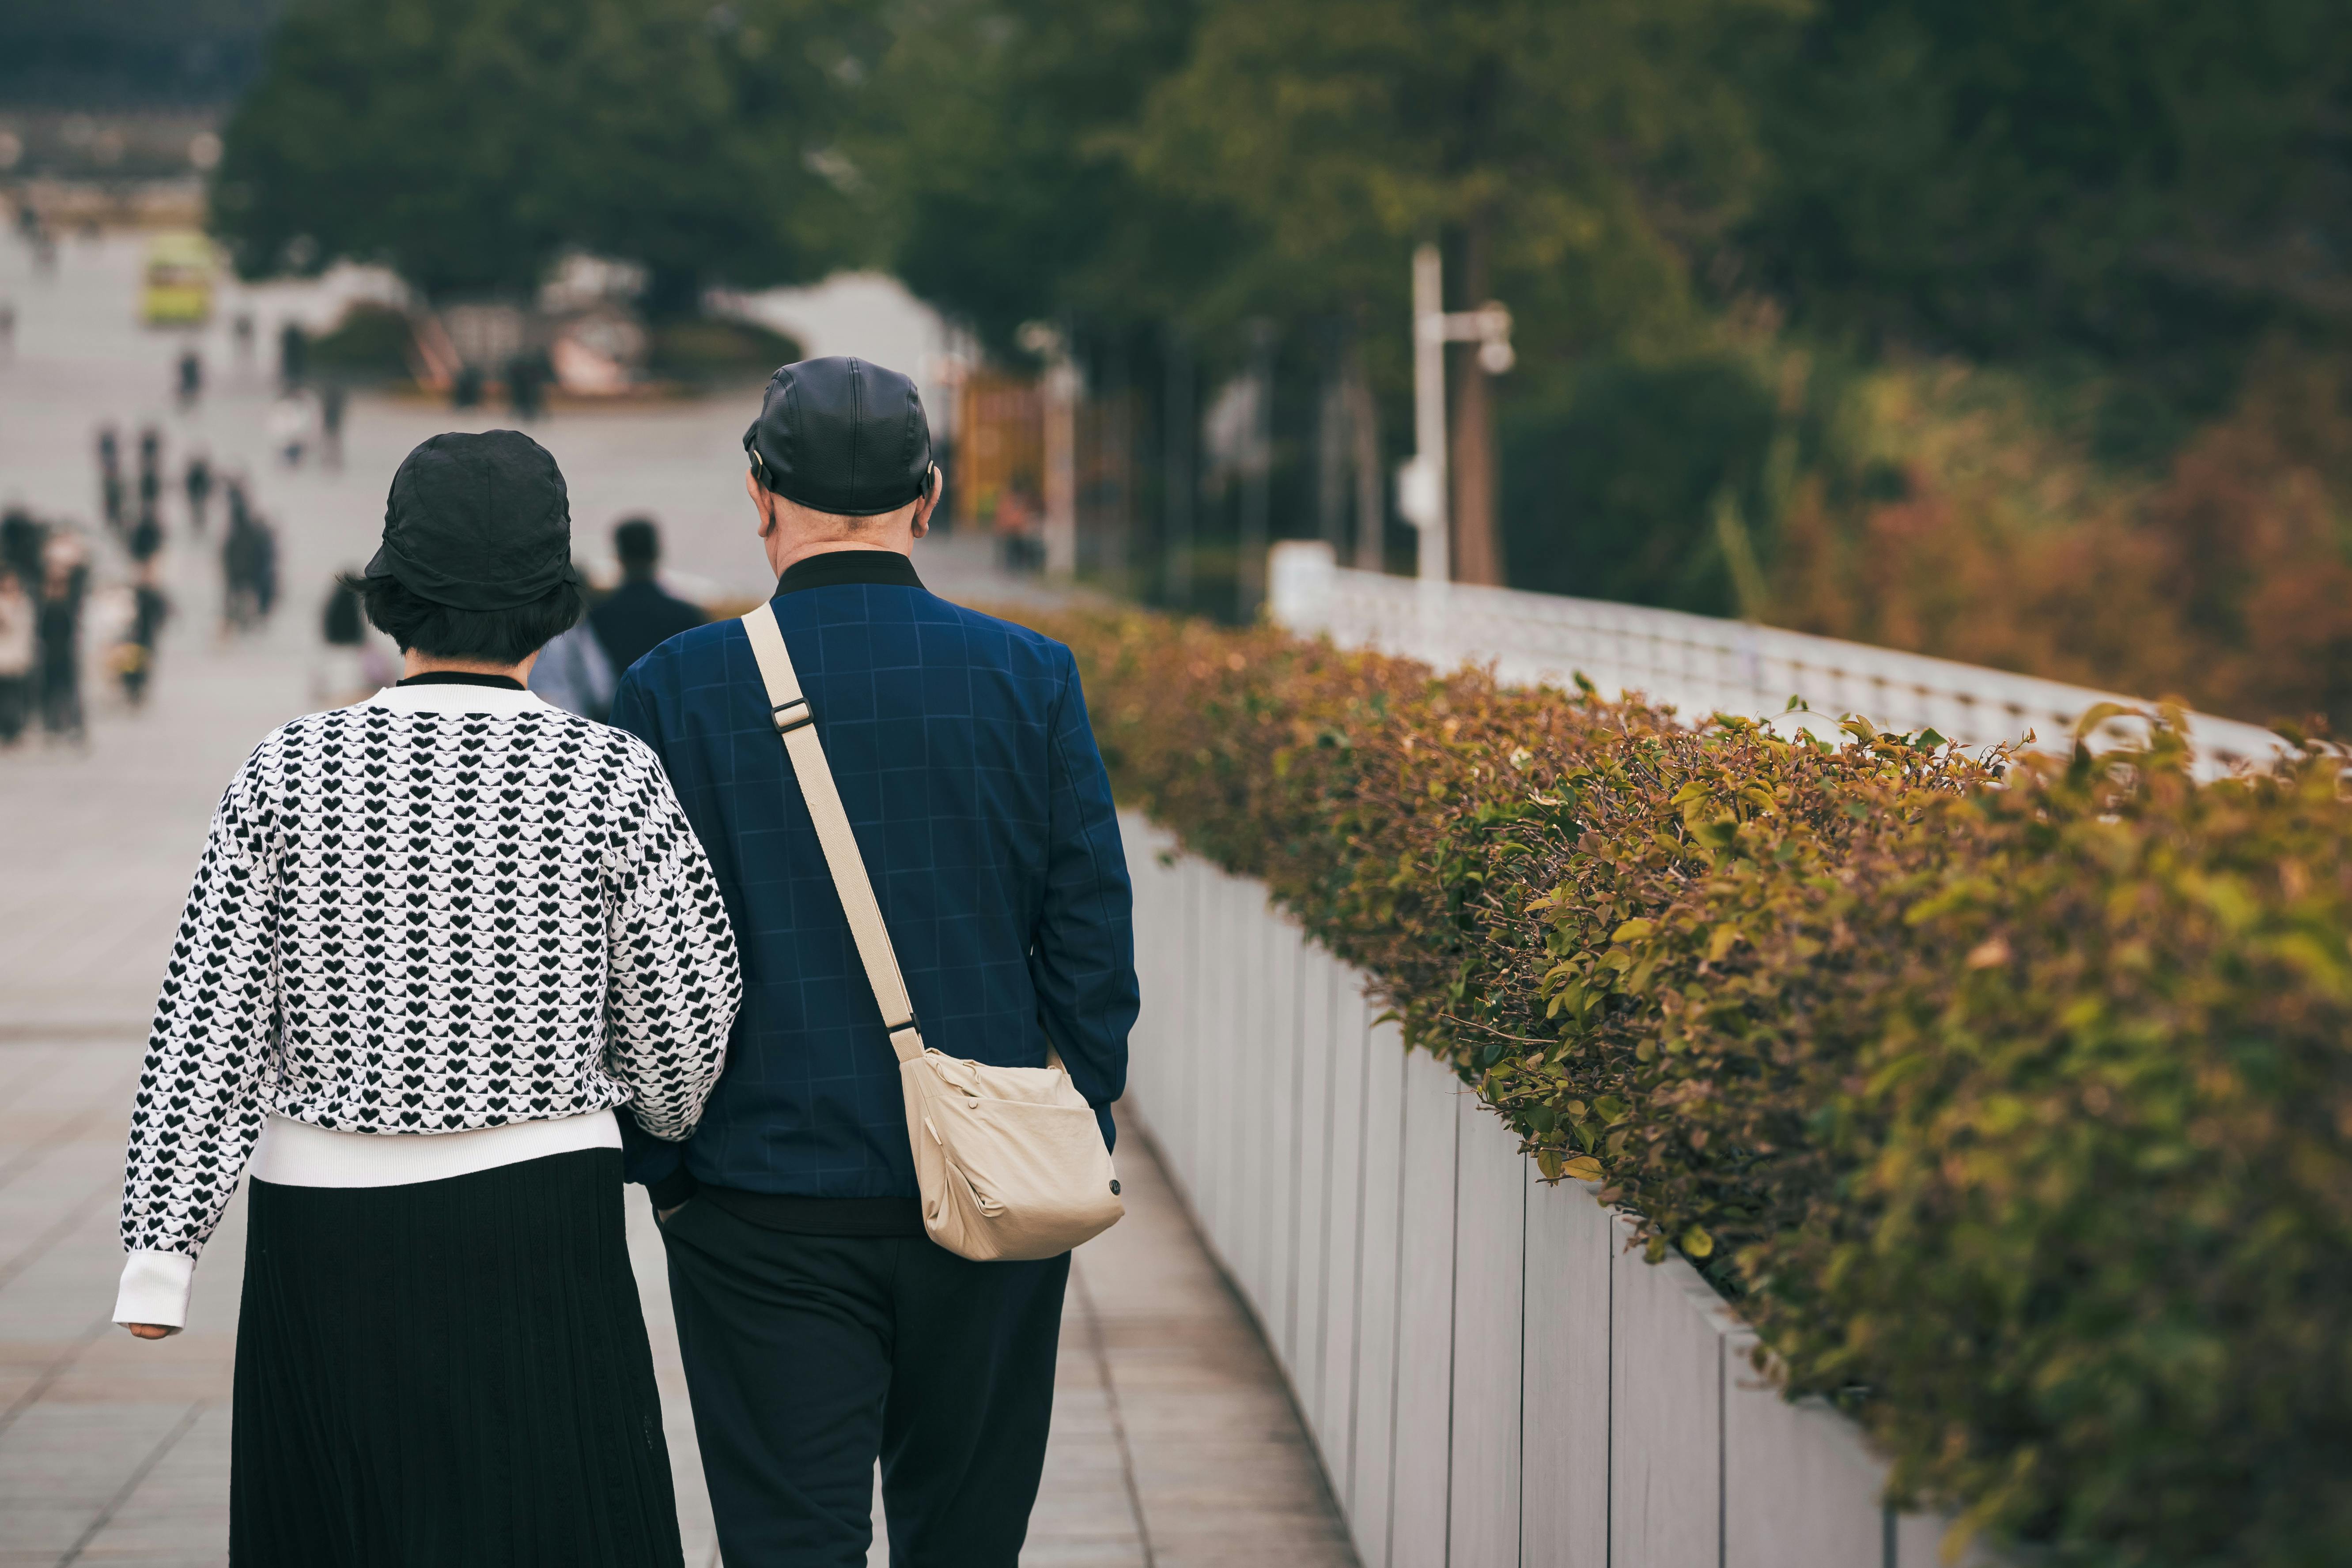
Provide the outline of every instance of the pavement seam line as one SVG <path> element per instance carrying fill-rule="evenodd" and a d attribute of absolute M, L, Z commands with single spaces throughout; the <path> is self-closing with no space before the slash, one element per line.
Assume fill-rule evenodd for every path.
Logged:
<path fill-rule="evenodd" d="M 4 1289 L 79 1226 L 92 1208 L 120 1190 L 110 1176 L 79 1201 L 47 1231 L 0 1267 L 0 1289 Z"/>
<path fill-rule="evenodd" d="M 199 1400 L 191 1405 L 174 1426 L 139 1465 L 67 1552 L 58 1560 L 58 1568 L 69 1568 L 128 1501 L 171 1449 L 176 1446 L 206 1410 L 210 1401 Z"/>
<path fill-rule="evenodd" d="M 1072 1272 L 1087 1320 L 1088 1342 L 1120 1459 L 1123 1484 L 1136 1528 L 1144 1568 L 1156 1568 L 1156 1553 L 1137 1481 L 1133 1457 L 1108 1357 L 1101 1317 L 1083 1268 L 1074 1267 Z"/>
<path fill-rule="evenodd" d="M 84 1352 L 114 1325 L 110 1321 L 101 1321 L 89 1328 L 44 1370 L 42 1373 L 0 1416 L 0 1436 L 4 1436 L 25 1412 L 39 1402 Z"/>
<path fill-rule="evenodd" d="M 90 1123 L 104 1117 L 110 1107 L 120 1105 L 125 1078 L 134 1089 L 143 1068 L 143 1053 L 140 1071 L 119 1076 L 108 1083 L 71 1121 L 56 1128 L 44 1138 L 26 1146 L 4 1165 L 0 1165 L 0 1188 L 5 1188 L 54 1149 L 77 1141 Z"/>

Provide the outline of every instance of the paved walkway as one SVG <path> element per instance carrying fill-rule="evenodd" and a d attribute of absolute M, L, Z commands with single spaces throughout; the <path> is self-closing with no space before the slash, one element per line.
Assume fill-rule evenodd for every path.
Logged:
<path fill-rule="evenodd" d="M 449 423 L 439 410 L 371 399 L 355 404 L 349 461 L 341 474 L 269 468 L 259 446 L 260 380 L 227 374 L 195 421 L 173 424 L 161 396 L 173 345 L 128 326 L 131 250 L 68 247 L 56 284 L 28 280 L 20 250 L 0 240 L 0 289 L 19 310 L 16 355 L 0 363 L 0 499 L 89 516 L 90 435 L 100 419 L 163 421 L 178 453 L 193 439 L 254 469 L 261 505 L 283 525 L 289 607 L 265 634 L 227 647 L 215 643 L 210 561 L 183 551 L 174 586 L 180 604 L 148 710 L 134 714 L 94 687 L 88 747 L 0 751 L 0 1568 L 79 1563 L 218 1564 L 225 1560 L 230 1379 L 243 1237 L 240 1199 L 199 1268 L 191 1329 L 160 1344 L 136 1342 L 107 1321 L 121 1259 L 115 1235 L 122 1139 L 148 1013 L 214 798 L 237 763 L 269 725 L 310 706 L 318 593 L 331 570 L 365 557 L 392 466 L 412 442 Z M 1314 1459 L 1262 1342 L 1215 1271 L 1140 1138 L 1121 1145 L 1130 1217 L 1078 1254 L 1065 1329 L 1052 1447 L 1025 1562 L 1075 1567 L 1351 1563 Z M 761 576 L 738 493 L 740 408 L 687 405 L 560 420 L 544 433 L 571 476 L 583 533 L 624 508 L 646 506 L 663 519 L 677 559 L 726 592 L 755 589 Z M 717 1561 L 667 1309 L 657 1237 L 633 1203 L 633 1253 L 652 1329 L 690 1564 Z M 919 558 L 929 581 L 955 596 L 1003 596 L 978 549 L 945 540 Z"/>

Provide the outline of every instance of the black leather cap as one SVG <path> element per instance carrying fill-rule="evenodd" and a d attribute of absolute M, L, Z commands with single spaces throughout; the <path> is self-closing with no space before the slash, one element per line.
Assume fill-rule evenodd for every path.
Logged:
<path fill-rule="evenodd" d="M 765 388 L 761 412 L 742 439 L 753 471 L 768 489 L 819 511 L 847 516 L 873 516 L 896 510 L 922 497 L 932 459 L 927 418 L 913 382 L 902 374 L 852 358 L 834 356 L 800 362 L 779 368 Z"/>
<path fill-rule="evenodd" d="M 568 489 L 552 456 L 522 432 L 497 430 L 478 434 L 453 433 L 434 436 L 412 450 L 394 475 L 388 496 L 382 546 L 364 572 L 370 577 L 391 577 L 421 598 L 451 607 L 479 612 L 516 608 L 542 597 L 562 583 L 581 581 L 572 563 Z"/>

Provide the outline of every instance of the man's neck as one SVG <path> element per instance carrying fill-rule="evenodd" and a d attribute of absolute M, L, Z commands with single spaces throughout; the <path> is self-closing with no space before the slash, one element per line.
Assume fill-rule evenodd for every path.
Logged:
<path fill-rule="evenodd" d="M 810 541 L 788 546 L 776 546 L 769 552 L 772 566 L 779 576 L 800 562 L 830 553 L 867 551 L 885 551 L 912 558 L 912 539 L 908 536 L 891 537 L 877 533 L 877 537 Z"/>

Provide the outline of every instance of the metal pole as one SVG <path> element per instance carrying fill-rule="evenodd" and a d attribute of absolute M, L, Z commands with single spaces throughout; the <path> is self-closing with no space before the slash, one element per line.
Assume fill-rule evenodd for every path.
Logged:
<path fill-rule="evenodd" d="M 1492 300 L 1472 310 L 1449 314 L 1444 310 L 1441 251 L 1434 243 L 1417 247 L 1412 259 L 1412 295 L 1416 453 L 1399 474 L 1399 510 L 1420 530 L 1417 556 L 1418 598 L 1425 658 L 1441 664 L 1451 661 L 1443 634 L 1450 600 L 1451 560 L 1444 347 L 1448 342 L 1478 342 L 1478 369 L 1494 375 L 1512 368 L 1511 318 L 1508 310 Z"/>
<path fill-rule="evenodd" d="M 1273 407 L 1276 331 L 1272 321 L 1261 318 L 1251 322 L 1252 423 L 1243 476 L 1241 534 L 1236 570 L 1236 606 L 1240 619 L 1247 622 L 1257 615 L 1265 596 L 1270 522 L 1270 484 L 1273 456 Z"/>
<path fill-rule="evenodd" d="M 1068 358 L 1061 356 L 1049 366 L 1044 381 L 1045 512 L 1044 528 L 1045 570 L 1049 578 L 1066 579 L 1075 575 L 1077 566 L 1077 409 L 1082 379 Z"/>
<path fill-rule="evenodd" d="M 1437 245 L 1426 242 L 1416 248 L 1412 261 L 1413 354 L 1415 441 L 1410 514 L 1418 530 L 1417 571 L 1423 636 L 1433 657 L 1444 614 L 1451 572 L 1444 367 L 1446 328 L 1444 308 L 1442 256 Z"/>

